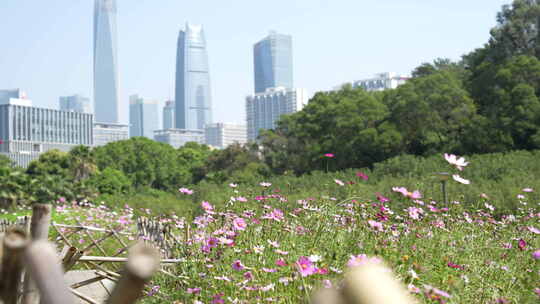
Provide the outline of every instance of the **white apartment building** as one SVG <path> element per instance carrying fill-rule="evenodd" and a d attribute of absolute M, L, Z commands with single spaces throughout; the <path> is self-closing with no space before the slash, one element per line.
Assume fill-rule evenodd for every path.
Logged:
<path fill-rule="evenodd" d="M 154 140 L 158 142 L 166 143 L 172 146 L 176 149 L 183 146 L 189 142 L 196 142 L 200 144 L 204 144 L 205 140 L 204 130 L 171 129 L 167 129 L 165 130 L 158 130 L 154 131 Z"/>
<path fill-rule="evenodd" d="M 277 126 L 277 122 L 283 114 L 290 114 L 301 110 L 308 103 L 308 97 L 306 89 L 301 89 L 297 88 L 291 89 L 281 87 L 266 89 L 264 93 L 259 93 L 246 97 L 246 109 L 247 131 L 249 141 L 256 140 L 259 134 L 259 130 L 264 129 L 273 129 Z"/>
<path fill-rule="evenodd" d="M 356 88 L 360 87 L 367 91 L 382 91 L 388 89 L 394 89 L 403 84 L 410 79 L 410 76 L 400 75 L 393 72 L 387 72 L 374 75 L 374 77 L 355 81 L 352 83 L 352 87 Z"/>
<path fill-rule="evenodd" d="M 235 124 L 227 123 L 213 123 L 205 126 L 205 141 L 207 145 L 211 146 L 216 148 L 223 149 L 230 145 L 234 143 L 245 144 L 247 141 L 247 129 L 246 125 Z"/>

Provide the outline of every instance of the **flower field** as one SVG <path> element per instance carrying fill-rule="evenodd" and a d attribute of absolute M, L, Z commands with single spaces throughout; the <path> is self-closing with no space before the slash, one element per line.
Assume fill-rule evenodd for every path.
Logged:
<path fill-rule="evenodd" d="M 143 214 L 172 226 L 178 240 L 173 256 L 184 260 L 170 271 L 177 277 L 157 275 L 144 301 L 150 303 L 174 302 L 181 303 L 306 303 L 314 292 L 321 288 L 338 287 L 347 269 L 368 261 L 385 261 L 419 303 L 538 303 L 540 299 L 540 219 L 539 202 L 534 200 L 537 189 L 524 184 L 516 198 L 518 206 L 513 213 L 499 211 L 488 194 L 481 194 L 473 207 L 459 201 L 460 194 L 454 192 L 446 203 L 425 196 L 422 189 L 408 189 L 401 184 L 367 196 L 363 189 L 370 176 L 358 171 L 350 181 L 336 175 L 321 186 L 320 191 L 300 198 L 295 193 L 266 181 L 253 184 L 230 184 L 220 191 L 229 198 L 225 201 L 208 201 L 196 196 L 198 191 L 183 187 L 180 195 L 196 200 L 199 212 L 192 218 L 155 214 L 149 209 L 134 210 L 128 206 L 114 211 L 103 205 L 58 203 L 55 218 L 66 222 L 77 220 L 89 225 L 121 225 L 131 230 L 137 216 Z M 474 187 L 474 180 L 468 180 L 466 164 L 454 158 L 447 158 L 450 178 L 445 183 L 460 184 L 464 187 Z M 81 234 L 80 243 L 88 242 Z M 333 196 L 328 189 L 337 192 Z"/>

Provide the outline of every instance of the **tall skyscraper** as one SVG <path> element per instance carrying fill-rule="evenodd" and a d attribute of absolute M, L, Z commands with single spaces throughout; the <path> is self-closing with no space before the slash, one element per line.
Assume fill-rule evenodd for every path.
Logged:
<path fill-rule="evenodd" d="M 118 76 L 117 37 L 116 15 L 117 11 L 116 0 L 95 0 L 94 23 L 94 103 L 95 121 L 102 123 L 119 123 L 119 111 L 120 111 L 118 91 Z"/>
<path fill-rule="evenodd" d="M 59 98 L 59 107 L 61 111 L 65 111 L 83 113 L 91 113 L 90 102 L 89 98 L 84 97 L 79 95 L 75 95 L 71 96 L 64 96 Z"/>
<path fill-rule="evenodd" d="M 166 101 L 165 107 L 163 109 L 163 130 L 175 128 L 175 106 L 174 101 Z"/>
<path fill-rule="evenodd" d="M 254 66 L 255 88 L 255 93 L 263 93 L 269 88 L 280 87 L 293 88 L 293 70 L 292 47 L 292 37 L 289 35 L 279 34 L 275 32 L 270 32 L 269 36 L 258 42 L 253 46 L 254 54 Z"/>
<path fill-rule="evenodd" d="M 175 99 L 176 109 L 176 119 L 175 124 L 177 129 L 204 130 L 204 125 L 212 122 L 212 108 L 210 82 L 207 51 L 205 37 L 203 29 L 201 25 L 192 25 L 188 23 L 184 30 L 180 31 L 178 41 L 177 55 Z"/>
<path fill-rule="evenodd" d="M 158 113 L 158 103 L 157 101 L 140 98 L 138 95 L 131 95 L 130 98 L 130 137 L 143 136 L 153 140 L 154 136 L 154 131 L 159 130 Z"/>

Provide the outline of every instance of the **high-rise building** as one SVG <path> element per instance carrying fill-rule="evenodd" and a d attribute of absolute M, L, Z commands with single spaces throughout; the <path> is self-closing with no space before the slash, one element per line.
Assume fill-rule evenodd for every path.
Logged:
<path fill-rule="evenodd" d="M 154 135 L 154 131 L 160 129 L 159 125 L 158 102 L 154 100 L 150 100 L 141 98 L 137 95 L 132 95 L 130 98 L 130 137 L 143 136 L 153 140 Z"/>
<path fill-rule="evenodd" d="M 189 142 L 195 142 L 200 144 L 204 144 L 205 138 L 204 130 L 200 130 L 198 129 L 194 130 L 180 129 L 167 129 L 165 130 L 158 130 L 154 132 L 154 140 L 158 142 L 166 143 L 172 146 L 176 149 L 183 146 Z"/>
<path fill-rule="evenodd" d="M 177 57 L 175 99 L 176 115 L 175 125 L 177 129 L 200 130 L 204 130 L 204 125 L 212 122 L 212 107 L 210 81 L 205 35 L 202 26 L 196 25 L 186 24 L 185 30 L 180 31 L 178 39 Z"/>
<path fill-rule="evenodd" d="M 13 89 L 9 90 L 0 90 L 0 103 L 4 103 L 20 101 L 25 104 L 31 103 L 32 102 L 27 99 L 26 98 L 26 94 L 20 89 Z"/>
<path fill-rule="evenodd" d="M 120 111 L 118 87 L 117 33 L 116 18 L 117 11 L 116 0 L 95 0 L 94 23 L 94 110 L 96 122 L 105 123 L 118 123 Z"/>
<path fill-rule="evenodd" d="M 259 134 L 259 130 L 264 129 L 274 129 L 278 121 L 282 115 L 296 112 L 301 110 L 308 103 L 308 97 L 305 89 L 292 89 L 280 87 L 267 89 L 264 93 L 257 93 L 246 98 L 246 114 L 248 137 L 248 141 L 256 140 Z"/>
<path fill-rule="evenodd" d="M 230 145 L 234 143 L 245 144 L 247 141 L 247 130 L 246 125 L 233 124 L 229 123 L 213 123 L 205 126 L 205 143 L 210 146 L 217 147 L 215 148 L 223 149 Z"/>
<path fill-rule="evenodd" d="M 62 111 L 33 107 L 31 101 L 24 98 L 9 97 L 11 98 L 0 98 L 0 153 L 12 159 L 18 166 L 25 167 L 33 160 L 38 158 L 41 153 L 55 149 L 67 152 L 75 146 L 80 145 L 92 146 L 93 142 L 93 114 Z M 0 90 L 0 96 L 4 95 Z"/>
<path fill-rule="evenodd" d="M 165 105 L 163 109 L 163 120 L 162 118 L 163 124 L 163 129 L 170 129 L 175 128 L 175 106 L 174 101 L 166 101 Z"/>
<path fill-rule="evenodd" d="M 366 79 L 355 81 L 352 83 L 352 87 L 356 88 L 360 87 L 367 91 L 382 91 L 388 89 L 394 89 L 403 84 L 410 79 L 410 76 L 401 75 L 391 72 L 387 72 L 385 73 L 381 73 L 374 75 L 374 77 Z"/>
<path fill-rule="evenodd" d="M 279 34 L 275 32 L 271 32 L 268 36 L 255 44 L 253 48 L 254 56 L 254 67 L 255 89 L 255 93 L 263 93 L 269 88 L 280 87 L 293 88 L 293 70 L 292 47 L 292 37 L 289 35 Z"/>
<path fill-rule="evenodd" d="M 71 96 L 63 96 L 59 98 L 59 106 L 60 110 L 65 111 L 83 113 L 91 113 L 90 99 L 79 95 L 75 95 Z"/>

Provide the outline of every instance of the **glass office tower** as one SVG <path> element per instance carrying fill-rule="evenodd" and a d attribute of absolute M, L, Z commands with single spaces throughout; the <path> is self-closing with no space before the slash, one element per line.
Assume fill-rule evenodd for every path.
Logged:
<path fill-rule="evenodd" d="M 292 37 L 289 35 L 279 34 L 275 32 L 271 32 L 268 36 L 254 45 L 254 67 L 255 89 L 255 93 L 264 93 L 266 89 L 278 87 L 293 88 L 293 71 L 292 48 Z"/>
<path fill-rule="evenodd" d="M 205 36 L 202 26 L 196 25 L 186 24 L 185 30 L 180 31 L 178 41 L 177 57 L 176 76 L 175 101 L 176 109 L 175 113 L 176 119 L 175 123 L 177 129 L 201 130 L 204 129 L 204 125 L 212 122 L 212 108 L 210 81 Z"/>
<path fill-rule="evenodd" d="M 118 123 L 119 119 L 119 110 L 117 53 L 116 0 L 95 0 L 94 23 L 94 105 L 95 121 L 105 123 Z"/>

